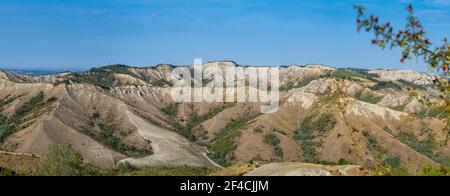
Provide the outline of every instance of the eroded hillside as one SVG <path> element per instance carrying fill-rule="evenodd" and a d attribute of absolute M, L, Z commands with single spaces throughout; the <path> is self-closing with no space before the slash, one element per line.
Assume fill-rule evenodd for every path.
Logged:
<path fill-rule="evenodd" d="M 136 68 L 119 65 L 113 65 L 78 73 L 68 73 L 44 76 L 32 76 L 0 71 L 0 144 L 3 151 L 41 155 L 45 152 L 50 144 L 67 143 L 80 152 L 86 161 L 102 168 L 111 168 L 119 163 L 127 162 L 136 166 L 190 166 L 214 168 L 241 163 L 302 162 L 341 165 L 360 165 L 368 169 L 384 164 L 398 163 L 412 172 L 416 172 L 425 165 L 450 164 L 449 130 L 447 124 L 447 114 L 438 106 L 442 101 L 437 90 L 433 86 L 433 76 L 409 71 L 374 71 L 354 69 L 338 69 L 317 65 L 282 67 L 280 71 L 280 107 L 276 113 L 260 114 L 260 103 L 173 103 L 170 94 L 170 87 L 178 80 L 170 74 L 174 66 L 164 65 L 148 68 Z M 232 62 L 212 62 L 202 66 L 232 67 L 239 66 Z M 425 104 L 424 100 L 428 101 L 435 104 Z"/>

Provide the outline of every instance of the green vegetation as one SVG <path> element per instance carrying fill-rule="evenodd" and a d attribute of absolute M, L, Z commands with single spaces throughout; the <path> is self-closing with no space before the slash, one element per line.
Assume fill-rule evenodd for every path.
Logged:
<path fill-rule="evenodd" d="M 80 153 L 73 149 L 72 149 L 70 145 L 65 144 L 63 145 L 49 145 L 48 152 L 44 155 L 43 159 L 42 170 L 42 175 L 51 176 L 95 176 L 100 175 L 99 170 L 92 165 L 83 163 L 83 159 Z"/>
<path fill-rule="evenodd" d="M 347 165 L 352 164 L 350 162 L 343 158 L 341 158 L 340 160 L 339 158 L 338 165 Z"/>
<path fill-rule="evenodd" d="M 199 116 L 196 112 L 191 116 L 191 119 L 190 124 L 194 127 L 201 124 L 202 123 L 214 117 L 223 111 L 231 106 L 231 104 L 227 105 L 224 105 L 220 107 L 216 107 L 212 108 L 205 114 Z"/>
<path fill-rule="evenodd" d="M 384 131 L 391 135 L 394 135 L 393 131 L 388 127 L 386 125 L 383 129 Z"/>
<path fill-rule="evenodd" d="M 397 167 L 401 166 L 401 161 L 399 157 L 392 156 L 387 158 L 384 161 L 385 164 L 391 167 Z"/>
<path fill-rule="evenodd" d="M 120 64 L 115 64 L 113 65 L 109 65 L 98 68 L 93 68 L 89 70 L 89 72 L 94 73 L 109 73 L 126 74 L 130 74 L 129 70 L 128 70 L 130 67 L 126 65 Z"/>
<path fill-rule="evenodd" d="M 439 166 L 425 165 L 419 173 L 418 175 L 421 176 L 450 176 L 450 167 L 443 166 Z"/>
<path fill-rule="evenodd" d="M 281 141 L 275 134 L 266 134 L 264 138 L 264 142 L 268 144 L 273 146 L 274 148 L 274 152 L 276 157 L 282 158 L 283 156 L 283 151 L 281 147 L 279 145 Z"/>
<path fill-rule="evenodd" d="M 326 113 L 320 116 L 316 121 L 315 115 L 311 115 L 304 118 L 300 125 L 299 129 L 295 133 L 293 138 L 301 142 L 301 146 L 303 153 L 304 161 L 308 163 L 315 163 L 318 161 L 316 155 L 316 151 L 315 149 L 318 144 L 314 140 L 318 134 L 323 134 L 328 131 L 333 129 L 337 122 L 332 114 Z"/>
<path fill-rule="evenodd" d="M 100 130 L 99 139 L 101 141 L 106 145 L 110 147 L 116 151 L 129 155 L 129 156 L 138 157 L 146 156 L 152 154 L 152 151 L 148 149 L 142 148 L 137 148 L 137 147 L 124 144 L 119 138 L 114 135 L 114 127 L 110 125 L 104 124 L 100 124 L 99 126 Z"/>
<path fill-rule="evenodd" d="M 413 89 L 424 90 L 424 91 L 428 89 L 426 87 L 422 85 L 418 85 L 412 82 L 407 81 L 402 79 L 401 79 L 397 81 L 399 82 L 406 86 L 413 88 Z"/>
<path fill-rule="evenodd" d="M 0 111 L 2 111 L 2 108 L 7 105 L 11 103 L 22 96 L 16 96 L 12 97 L 8 95 L 8 96 L 1 100 L 0 101 Z"/>
<path fill-rule="evenodd" d="M 2 143 L 8 136 L 12 134 L 16 131 L 20 129 L 26 128 L 27 125 L 21 125 L 25 122 L 32 120 L 39 115 L 36 113 L 45 108 L 56 100 L 52 98 L 45 100 L 43 92 L 39 92 L 36 96 L 32 97 L 29 101 L 25 103 L 15 111 L 15 112 L 9 119 L 4 116 L 0 115 L 0 143 Z M 2 103 L 7 103 L 10 101 L 6 101 Z M 14 98 L 15 99 L 18 97 Z"/>
<path fill-rule="evenodd" d="M 400 158 L 399 157 L 391 156 L 393 157 L 389 157 L 384 160 L 383 164 L 380 165 L 373 169 L 372 174 L 372 175 L 377 176 L 410 176 L 412 175 L 408 170 L 401 162 Z"/>
<path fill-rule="evenodd" d="M 416 151 L 430 158 L 431 159 L 436 160 L 436 158 L 433 152 L 434 147 L 436 146 L 436 142 L 433 137 L 430 134 L 425 141 L 419 141 L 414 135 L 410 133 L 400 132 L 397 137 L 401 142 L 406 144 L 412 148 Z"/>
<path fill-rule="evenodd" d="M 117 176 L 204 176 L 208 175 L 209 171 L 207 168 L 193 167 L 188 166 L 178 167 L 154 167 L 136 168 L 132 166 L 127 162 L 119 164 L 119 165 L 116 171 L 111 172 L 110 176 L 111 175 Z"/>
<path fill-rule="evenodd" d="M 382 147 L 374 137 L 370 135 L 368 131 L 364 131 L 363 134 L 363 136 L 367 138 L 367 149 L 375 153 L 376 157 L 379 159 L 381 159 L 385 157 L 385 155 L 389 152 L 384 148 Z"/>
<path fill-rule="evenodd" d="M 3 176 L 18 176 L 18 174 L 16 172 L 0 167 L 0 177 Z"/>
<path fill-rule="evenodd" d="M 320 77 L 311 77 L 307 78 L 298 83 L 290 82 L 286 84 L 280 86 L 279 90 L 282 91 L 288 91 L 292 89 L 301 88 L 308 85 L 308 84 L 317 79 L 322 78 Z"/>
<path fill-rule="evenodd" d="M 175 117 L 178 113 L 178 108 L 179 104 L 175 103 L 172 103 L 162 108 L 161 109 L 162 112 L 170 117 Z"/>
<path fill-rule="evenodd" d="M 68 78 L 68 80 L 69 80 L 76 83 L 86 83 L 95 85 L 105 89 L 108 89 L 112 87 L 120 85 L 118 83 L 118 82 L 115 77 L 115 74 L 126 74 L 134 76 L 134 74 L 129 71 L 129 67 L 125 65 L 115 64 L 117 65 L 110 65 L 98 68 L 93 68 L 87 72 L 83 73 L 72 73 Z M 67 84 L 68 81 L 63 81 Z"/>
<path fill-rule="evenodd" d="M 152 84 L 157 87 L 164 87 L 169 86 L 169 87 L 173 86 L 170 82 L 164 79 L 161 79 L 154 81 Z"/>
<path fill-rule="evenodd" d="M 98 112 L 94 112 L 92 115 L 92 117 L 93 119 L 97 119 L 101 117 L 101 114 Z"/>
<path fill-rule="evenodd" d="M 372 90 L 379 90 L 386 89 L 390 88 L 396 90 L 402 90 L 401 86 L 396 83 L 395 83 L 391 81 L 381 81 L 379 82 L 375 85 L 369 88 Z"/>
<path fill-rule="evenodd" d="M 226 125 L 226 127 L 218 134 L 216 136 L 212 143 L 209 146 L 210 154 L 209 152 L 209 157 L 217 163 L 223 166 L 229 166 L 232 164 L 228 160 L 233 160 L 232 154 L 236 148 L 236 144 L 235 143 L 237 138 L 241 137 L 241 129 L 247 125 L 248 121 L 255 117 L 239 117 L 241 118 L 234 119 Z"/>
<path fill-rule="evenodd" d="M 322 133 L 328 132 L 328 131 L 333 129 L 337 122 L 333 115 L 329 113 L 325 113 L 327 114 L 322 114 L 318 120 L 317 120 L 315 124 L 316 124 L 315 130 L 316 130 Z"/>
<path fill-rule="evenodd" d="M 275 156 L 279 157 L 280 158 L 284 157 L 283 156 L 283 151 L 281 147 L 277 145 L 277 146 L 274 147 Z"/>
<path fill-rule="evenodd" d="M 280 140 L 276 135 L 272 134 L 267 134 L 266 136 L 265 134 L 264 141 L 264 142 L 273 146 L 276 146 L 280 144 Z"/>
<path fill-rule="evenodd" d="M 331 76 L 334 77 L 342 79 L 353 80 L 357 78 L 365 78 L 365 76 L 357 72 L 353 71 L 349 69 L 339 69 L 331 73 Z"/>
<path fill-rule="evenodd" d="M 189 120 L 186 124 L 185 126 L 181 125 L 177 119 L 175 119 L 178 113 L 178 104 L 171 104 L 161 109 L 163 113 L 164 113 L 170 117 L 170 123 L 172 126 L 177 132 L 178 133 L 192 141 L 196 140 L 195 136 L 194 135 L 194 129 L 198 128 L 196 130 L 202 132 L 202 128 L 198 126 L 202 123 L 212 118 L 227 108 L 233 105 L 231 104 L 224 105 L 220 107 L 211 108 L 207 113 L 202 115 L 198 115 L 196 111 L 191 115 Z M 203 135 L 206 136 L 208 135 Z"/>
<path fill-rule="evenodd" d="M 360 93 L 356 94 L 355 98 L 361 101 L 373 104 L 375 104 L 379 103 L 382 99 L 371 94 L 367 93 Z"/>

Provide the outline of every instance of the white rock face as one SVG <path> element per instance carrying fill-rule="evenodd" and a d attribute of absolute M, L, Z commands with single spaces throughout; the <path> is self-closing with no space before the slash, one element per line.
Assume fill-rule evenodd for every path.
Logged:
<path fill-rule="evenodd" d="M 310 109 L 313 105 L 315 102 L 317 98 L 316 95 L 315 95 L 311 93 L 307 93 L 300 91 L 297 90 L 293 92 L 293 93 L 288 99 L 288 103 L 293 104 L 298 104 L 302 106 L 302 107 L 306 109 Z"/>
<path fill-rule="evenodd" d="M 348 104 L 346 112 L 348 113 L 346 114 L 351 114 L 361 116 L 368 118 L 375 117 L 380 117 L 384 119 L 385 119 L 386 115 L 397 120 L 400 120 L 401 115 L 408 115 L 405 113 L 401 112 L 377 105 L 367 103 L 355 100 Z"/>
<path fill-rule="evenodd" d="M 407 103 L 409 98 L 407 95 L 399 93 L 395 94 L 387 94 L 378 104 L 378 105 L 386 107 L 395 107 L 403 105 Z"/>
<path fill-rule="evenodd" d="M 379 75 L 379 78 L 383 80 L 398 80 L 402 79 L 420 85 L 428 85 L 433 83 L 434 78 L 432 74 L 420 73 L 414 71 L 408 70 L 373 70 L 368 72 L 371 74 L 375 74 Z"/>

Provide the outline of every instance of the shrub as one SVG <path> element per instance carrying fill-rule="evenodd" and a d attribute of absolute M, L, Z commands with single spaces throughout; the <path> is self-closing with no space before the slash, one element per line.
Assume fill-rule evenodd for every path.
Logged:
<path fill-rule="evenodd" d="M 380 90 L 389 88 L 397 90 L 401 90 L 402 89 L 401 86 L 391 81 L 381 81 L 379 82 L 375 85 L 369 88 L 372 90 Z"/>
<path fill-rule="evenodd" d="M 364 78 L 364 75 L 361 74 L 351 70 L 340 69 L 331 73 L 331 76 L 334 77 L 344 79 L 349 79 L 360 78 Z"/>
<path fill-rule="evenodd" d="M 355 98 L 361 101 L 373 104 L 376 104 L 383 100 L 382 99 L 378 97 L 371 95 L 373 94 L 365 93 L 360 93 L 356 95 Z"/>
<path fill-rule="evenodd" d="M 339 158 L 338 165 L 349 165 L 350 163 L 350 162 L 343 158 L 341 158 L 340 160 Z"/>
<path fill-rule="evenodd" d="M 277 146 L 275 146 L 274 151 L 276 156 L 282 158 L 283 156 L 283 151 L 281 147 Z"/>
<path fill-rule="evenodd" d="M 101 117 L 101 116 L 99 112 L 96 112 L 92 114 L 92 118 L 95 119 L 97 119 Z"/>
<path fill-rule="evenodd" d="M 264 142 L 273 146 L 278 146 L 276 145 L 280 144 L 280 140 L 276 135 L 272 134 L 267 134 L 266 136 L 265 134 Z"/>
<path fill-rule="evenodd" d="M 424 86 L 415 84 L 416 83 L 411 82 L 401 79 L 397 81 L 405 85 L 415 89 L 423 90 L 427 90 L 428 89 Z"/>
<path fill-rule="evenodd" d="M 235 140 L 242 135 L 240 129 L 247 125 L 248 121 L 254 117 L 240 117 L 242 118 L 235 119 L 228 123 L 224 129 L 218 134 L 216 136 L 213 141 L 209 146 L 210 151 L 209 157 L 217 163 L 223 166 L 229 166 L 232 164 L 228 160 L 236 148 Z"/>
<path fill-rule="evenodd" d="M 170 104 L 163 108 L 161 108 L 161 111 L 165 114 L 171 117 L 175 117 L 178 113 L 178 104 L 170 103 L 172 104 Z"/>
<path fill-rule="evenodd" d="M 399 157 L 389 157 L 385 159 L 384 162 L 387 165 L 393 168 L 396 167 L 400 167 L 401 165 L 401 161 Z"/>
<path fill-rule="evenodd" d="M 449 167 L 441 166 L 433 166 L 428 164 L 424 166 L 419 173 L 419 176 L 450 176 L 450 169 Z"/>
<path fill-rule="evenodd" d="M 317 127 L 317 131 L 322 132 L 322 133 L 325 132 L 329 131 L 333 129 L 337 122 L 333 115 L 328 113 L 326 114 L 322 114 L 318 120 L 316 122 Z"/>
<path fill-rule="evenodd" d="M 198 167 L 185 166 L 181 167 L 153 167 L 137 168 L 133 169 L 130 171 L 120 171 L 120 170 L 115 173 L 112 174 L 114 175 L 127 176 L 204 176 L 208 175 L 209 170 L 206 168 Z"/>
<path fill-rule="evenodd" d="M 80 153 L 75 150 L 71 148 L 71 146 L 67 144 L 61 145 L 50 145 L 47 152 L 43 158 L 43 175 L 52 176 L 83 176 L 100 175 L 99 170 L 92 166 L 83 163 L 83 159 Z"/>
<path fill-rule="evenodd" d="M 152 151 L 148 149 L 143 148 L 141 149 L 134 146 L 127 145 L 123 143 L 122 143 L 121 139 L 115 136 L 114 133 L 114 127 L 110 125 L 104 124 L 100 124 L 99 126 L 100 130 L 99 139 L 106 145 L 110 147 L 116 151 L 135 157 L 139 157 L 152 154 Z"/>

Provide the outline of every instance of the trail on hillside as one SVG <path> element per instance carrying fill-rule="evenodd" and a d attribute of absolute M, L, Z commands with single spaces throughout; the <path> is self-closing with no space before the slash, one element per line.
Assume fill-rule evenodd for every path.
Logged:
<path fill-rule="evenodd" d="M 171 131 L 155 126 L 129 111 L 126 112 L 129 119 L 138 129 L 138 133 L 146 139 L 151 141 L 154 154 L 143 158 L 128 158 L 120 161 L 119 163 L 124 162 L 128 162 L 133 165 L 141 167 L 150 166 L 150 167 L 165 166 L 193 166 L 200 167 L 217 168 L 217 165 L 205 156 L 206 151 L 199 146 L 190 142 L 185 138 Z"/>

